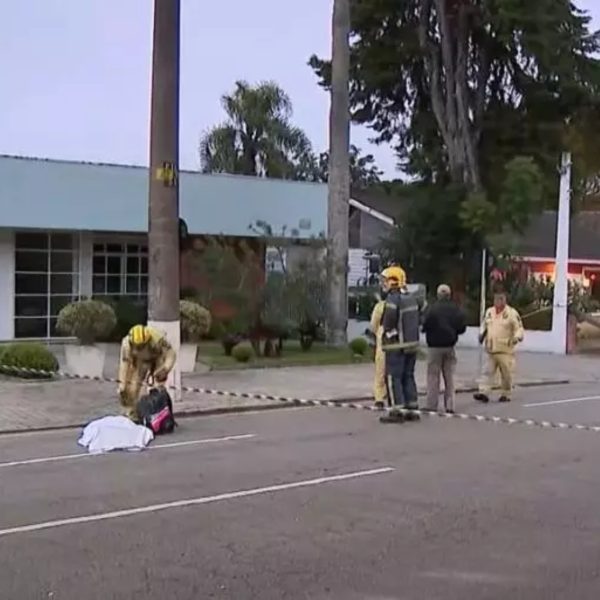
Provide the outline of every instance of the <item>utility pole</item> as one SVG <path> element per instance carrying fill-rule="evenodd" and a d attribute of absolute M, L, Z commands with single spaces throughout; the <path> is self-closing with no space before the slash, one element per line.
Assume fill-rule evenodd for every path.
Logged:
<path fill-rule="evenodd" d="M 560 354 L 567 354 L 568 308 L 568 272 L 570 237 L 570 207 L 572 158 L 570 153 L 564 152 L 561 158 L 559 204 L 557 216 L 557 223 L 555 269 L 555 278 L 552 323 L 552 330 L 556 346 L 555 351 Z"/>
<path fill-rule="evenodd" d="M 180 289 L 179 272 L 179 129 L 180 29 L 180 0 L 154 0 L 154 14 L 151 111 L 149 189 L 149 262 L 148 323 L 165 333 L 178 354 L 180 347 L 179 302 Z M 181 399 L 181 379 L 178 360 L 168 382 L 175 390 L 175 400 Z"/>
<path fill-rule="evenodd" d="M 350 54 L 350 0 L 334 0 L 332 22 L 332 67 L 331 98 L 329 122 L 329 142 L 330 146 L 328 192 L 328 222 L 327 243 L 328 299 L 327 340 L 330 345 L 341 347 L 346 345 L 347 339 L 348 307 L 348 244 L 350 180 L 349 155 L 350 135 L 349 84 Z"/>

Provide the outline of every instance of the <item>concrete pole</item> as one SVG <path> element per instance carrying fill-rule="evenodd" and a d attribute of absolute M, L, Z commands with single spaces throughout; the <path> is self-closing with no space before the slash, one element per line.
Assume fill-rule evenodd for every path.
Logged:
<path fill-rule="evenodd" d="M 567 354 L 568 290 L 568 271 L 570 236 L 570 206 L 571 184 L 571 153 L 563 153 L 561 161 L 559 206 L 558 208 L 554 290 L 553 307 L 552 330 L 556 352 L 560 354 Z"/>
<path fill-rule="evenodd" d="M 481 254 L 481 265 L 480 288 L 480 306 L 479 325 L 481 330 L 485 317 L 487 297 L 487 264 L 488 258 L 487 253 L 487 249 L 484 247 Z M 484 374 L 483 376 L 484 353 L 483 345 L 479 344 L 478 361 L 478 378 L 477 382 L 481 384 Z"/>
<path fill-rule="evenodd" d="M 178 192 L 179 168 L 179 86 L 180 38 L 180 0 L 154 0 L 154 13 L 150 153 L 149 208 L 149 261 L 148 324 L 164 332 L 178 354 L 180 348 L 179 303 L 180 286 L 179 277 L 179 197 Z M 172 394 L 175 400 L 181 399 L 181 379 L 178 359 L 168 383 L 177 389 Z"/>
<path fill-rule="evenodd" d="M 328 192 L 327 264 L 328 274 L 328 296 L 327 341 L 332 346 L 341 347 L 346 345 L 348 321 L 348 266 L 350 174 L 349 163 L 350 131 L 349 88 L 350 51 L 350 0 L 334 0 L 332 22 L 332 73 L 329 124 L 329 142 L 330 146 Z"/>

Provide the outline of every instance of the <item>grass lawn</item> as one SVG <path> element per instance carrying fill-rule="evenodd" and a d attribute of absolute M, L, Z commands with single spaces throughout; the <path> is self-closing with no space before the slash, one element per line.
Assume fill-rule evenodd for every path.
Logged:
<path fill-rule="evenodd" d="M 373 362 L 370 354 L 363 358 L 353 357 L 349 348 L 338 349 L 329 347 L 324 344 L 315 343 L 310 351 L 303 351 L 298 341 L 289 340 L 284 342 L 282 356 L 275 358 L 254 357 L 247 363 L 239 363 L 234 358 L 225 356 L 222 345 L 218 342 L 203 342 L 199 345 L 198 360 L 209 365 L 216 370 L 255 368 L 271 368 L 295 366 L 337 365 Z"/>

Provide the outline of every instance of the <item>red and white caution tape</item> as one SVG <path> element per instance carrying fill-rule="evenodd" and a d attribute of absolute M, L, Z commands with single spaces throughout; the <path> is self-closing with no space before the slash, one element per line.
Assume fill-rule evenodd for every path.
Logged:
<path fill-rule="evenodd" d="M 237 398 L 251 400 L 258 400 L 279 402 L 299 406 L 352 409 L 380 413 L 385 411 L 369 403 L 296 398 L 258 393 L 228 391 L 198 387 L 182 386 L 181 391 L 185 393 Z M 510 425 L 517 425 L 547 429 L 554 429 L 584 431 L 600 433 L 600 426 L 559 422 L 541 421 L 530 419 L 519 419 L 510 417 L 462 413 L 442 413 L 419 410 L 410 410 L 398 408 L 398 412 L 417 414 L 421 416 L 474 421 Z M 119 380 L 115 378 L 82 376 L 61 371 L 53 372 L 35 369 L 0 364 L 0 374 L 29 375 L 51 379 L 56 378 L 118 384 Z M 172 387 L 168 389 L 177 389 Z"/>

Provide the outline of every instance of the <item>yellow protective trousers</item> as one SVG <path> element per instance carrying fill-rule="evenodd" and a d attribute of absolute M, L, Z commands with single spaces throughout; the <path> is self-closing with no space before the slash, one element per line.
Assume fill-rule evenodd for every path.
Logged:
<path fill-rule="evenodd" d="M 492 389 L 496 382 L 499 373 L 500 378 L 500 389 L 501 395 L 510 398 L 513 388 L 513 382 L 515 367 L 515 358 L 513 353 L 488 353 L 488 360 L 483 381 L 479 388 L 479 392 L 487 395 Z"/>
<path fill-rule="evenodd" d="M 375 402 L 385 402 L 387 396 L 386 375 L 385 354 L 381 348 L 380 340 L 378 340 L 375 352 L 375 362 L 374 385 L 373 390 Z"/>

